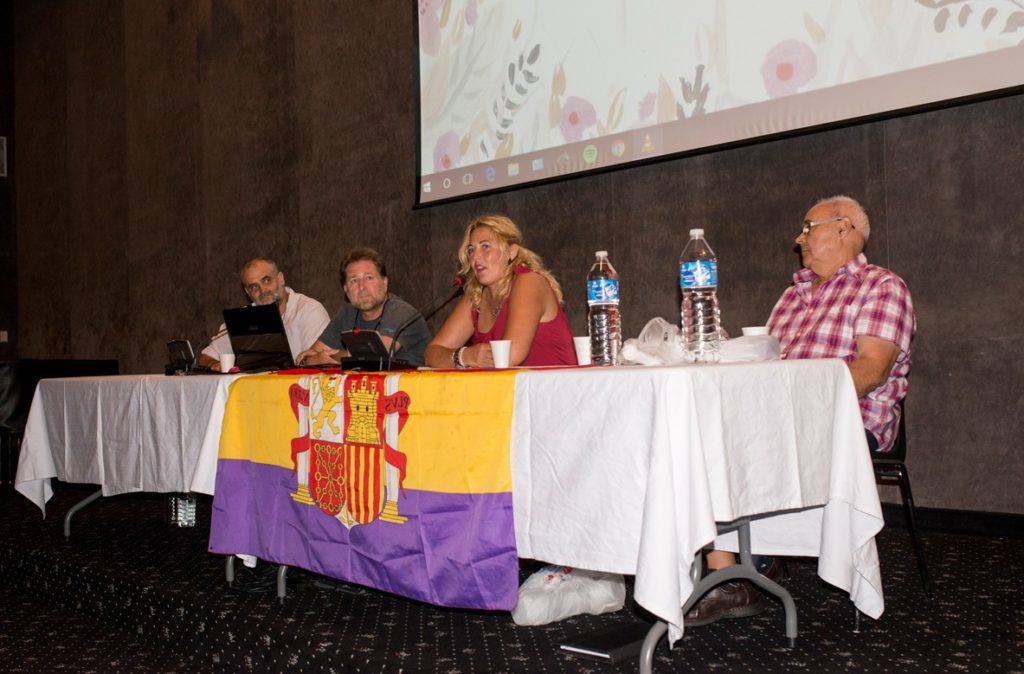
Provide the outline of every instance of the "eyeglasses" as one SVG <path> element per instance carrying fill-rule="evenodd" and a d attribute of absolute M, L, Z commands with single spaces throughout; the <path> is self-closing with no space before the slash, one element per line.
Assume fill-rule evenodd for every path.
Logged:
<path fill-rule="evenodd" d="M 271 286 L 275 278 L 268 275 L 261 278 L 258 282 L 246 284 L 244 287 L 250 294 L 255 294 L 260 292 L 262 288 Z"/>
<path fill-rule="evenodd" d="M 801 229 L 801 234 L 805 236 L 809 235 L 812 229 L 821 225 L 839 221 L 844 219 L 849 220 L 848 216 L 840 216 L 817 221 L 809 220 L 804 220 Z"/>

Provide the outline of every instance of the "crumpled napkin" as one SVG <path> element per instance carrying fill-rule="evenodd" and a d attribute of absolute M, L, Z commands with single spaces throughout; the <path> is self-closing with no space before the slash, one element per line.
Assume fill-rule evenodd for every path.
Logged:
<path fill-rule="evenodd" d="M 777 337 L 767 335 L 758 335 L 742 336 L 720 342 L 719 350 L 720 362 L 759 362 L 780 359 L 781 347 Z"/>

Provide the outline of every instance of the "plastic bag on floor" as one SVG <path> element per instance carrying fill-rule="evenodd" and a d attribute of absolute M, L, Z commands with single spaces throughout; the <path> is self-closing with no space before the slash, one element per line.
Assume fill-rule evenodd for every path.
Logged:
<path fill-rule="evenodd" d="M 598 614 L 619 610 L 624 606 L 625 594 L 625 584 L 622 575 L 583 570 L 560 566 L 546 566 L 529 577 L 519 589 L 517 606 L 512 612 L 513 621 L 519 625 L 542 625 L 583 613 Z"/>

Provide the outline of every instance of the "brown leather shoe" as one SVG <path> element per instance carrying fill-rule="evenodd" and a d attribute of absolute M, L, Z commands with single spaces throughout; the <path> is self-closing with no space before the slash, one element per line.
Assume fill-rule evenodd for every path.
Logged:
<path fill-rule="evenodd" d="M 684 617 L 684 627 L 694 627 L 710 624 L 722 618 L 737 618 L 753 616 L 762 612 L 766 607 L 760 592 L 753 584 L 743 580 L 724 583 L 712 589 L 691 608 Z"/>

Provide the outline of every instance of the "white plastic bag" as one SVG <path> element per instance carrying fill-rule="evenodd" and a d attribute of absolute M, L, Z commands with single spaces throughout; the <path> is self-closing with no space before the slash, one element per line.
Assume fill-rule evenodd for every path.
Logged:
<path fill-rule="evenodd" d="M 660 317 L 656 317 L 648 322 L 637 338 L 633 339 L 627 339 L 623 345 L 622 352 L 623 360 L 628 363 L 647 365 L 676 364 L 685 362 L 686 358 L 680 338 L 680 330 L 678 326 L 669 323 Z"/>
<path fill-rule="evenodd" d="M 542 625 L 583 613 L 598 614 L 620 610 L 625 604 L 625 584 L 622 575 L 590 571 L 558 566 L 547 566 L 532 574 L 519 588 L 517 607 L 512 611 L 513 622 L 523 626 Z"/>

